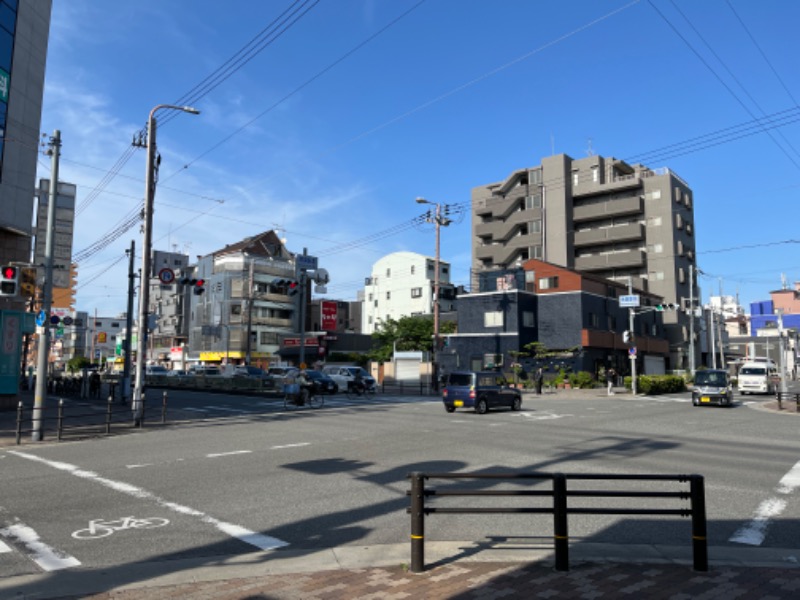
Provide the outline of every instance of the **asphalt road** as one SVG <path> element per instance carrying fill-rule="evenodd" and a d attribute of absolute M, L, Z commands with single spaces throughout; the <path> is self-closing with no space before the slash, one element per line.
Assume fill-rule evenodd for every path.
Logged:
<path fill-rule="evenodd" d="M 328 398 L 324 409 L 287 411 L 274 399 L 179 392 L 170 394 L 170 418 L 179 425 L 102 439 L 0 448 L 3 491 L 0 500 L 0 577 L 101 567 L 135 577 L 135 564 L 155 561 L 206 558 L 209 563 L 262 550 L 285 548 L 312 551 L 328 547 L 405 543 L 409 538 L 409 472 L 545 472 L 643 474 L 702 474 L 705 480 L 710 545 L 782 548 L 800 560 L 800 416 L 775 413 L 758 408 L 763 399 L 747 396 L 731 408 L 692 407 L 688 394 L 656 398 L 608 397 L 602 391 L 525 396 L 522 412 L 446 413 L 438 399 L 413 397 Z M 577 515 L 570 518 L 570 541 L 624 544 L 653 543 L 690 546 L 690 520 L 656 516 Z M 426 540 L 479 540 L 495 537 L 552 543 L 552 515 L 431 515 L 426 521 Z M 499 498 L 460 499 L 461 504 L 491 506 Z M 511 483 L 508 489 L 537 489 L 535 482 Z M 651 484 L 634 483 L 634 489 L 656 489 Z M 541 501 L 516 498 L 509 505 Z M 483 481 L 475 489 L 489 489 Z"/>

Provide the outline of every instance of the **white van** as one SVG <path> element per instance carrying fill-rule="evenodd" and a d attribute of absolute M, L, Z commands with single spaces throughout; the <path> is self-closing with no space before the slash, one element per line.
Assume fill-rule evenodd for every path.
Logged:
<path fill-rule="evenodd" d="M 737 383 L 738 391 L 743 395 L 749 393 L 774 394 L 777 386 L 773 381 L 773 377 L 778 375 L 778 371 L 774 362 L 770 361 L 760 361 L 758 362 L 746 362 L 741 365 L 738 374 Z"/>

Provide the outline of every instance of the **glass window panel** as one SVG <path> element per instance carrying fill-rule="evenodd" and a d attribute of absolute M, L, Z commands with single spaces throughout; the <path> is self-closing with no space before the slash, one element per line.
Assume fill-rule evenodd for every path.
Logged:
<path fill-rule="evenodd" d="M 0 29 L 0 68 L 3 69 L 10 74 L 13 45 L 13 36 L 7 31 L 1 28 Z"/>
<path fill-rule="evenodd" d="M 16 14 L 6 3 L 0 3 L 0 25 L 12 34 L 15 33 Z"/>

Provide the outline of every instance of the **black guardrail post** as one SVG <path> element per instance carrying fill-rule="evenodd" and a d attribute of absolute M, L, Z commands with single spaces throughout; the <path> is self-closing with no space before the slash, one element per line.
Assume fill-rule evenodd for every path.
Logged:
<path fill-rule="evenodd" d="M 60 441 L 62 440 L 63 431 L 64 413 L 64 398 L 59 399 L 57 414 L 57 440 Z"/>
<path fill-rule="evenodd" d="M 707 530 L 706 509 L 704 489 L 704 478 L 700 475 L 690 475 L 690 482 L 691 508 L 692 530 L 693 556 L 693 569 L 697 571 L 708 572 Z"/>
<path fill-rule="evenodd" d="M 782 410 L 782 395 L 780 391 L 776 391 L 776 396 L 779 410 Z"/>
<path fill-rule="evenodd" d="M 17 410 L 16 435 L 16 444 L 20 446 L 21 440 L 22 429 L 23 415 L 24 409 L 22 401 L 19 400 Z"/>
<path fill-rule="evenodd" d="M 411 573 L 420 573 L 425 571 L 424 554 L 424 474 L 416 472 L 411 474 Z"/>
<path fill-rule="evenodd" d="M 555 563 L 555 569 L 558 571 L 569 571 L 569 564 L 568 529 L 567 505 L 567 493 L 566 476 L 562 473 L 555 473 L 553 476 L 553 499 L 554 529 Z"/>
<path fill-rule="evenodd" d="M 796 412 L 800 413 L 800 393 L 796 393 L 795 396 L 796 408 Z"/>
<path fill-rule="evenodd" d="M 110 435 L 111 431 L 112 411 L 112 406 L 114 398 L 113 394 L 108 396 L 107 402 L 106 423 L 106 435 Z"/>
<path fill-rule="evenodd" d="M 163 392 L 162 415 L 162 424 L 166 424 L 167 406 L 168 394 L 166 390 Z"/>

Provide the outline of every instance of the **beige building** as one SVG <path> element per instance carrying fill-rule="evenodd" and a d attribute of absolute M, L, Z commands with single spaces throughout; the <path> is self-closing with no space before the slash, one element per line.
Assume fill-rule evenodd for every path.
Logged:
<path fill-rule="evenodd" d="M 690 284 L 695 258 L 693 199 L 689 185 L 668 168 L 652 169 L 642 165 L 630 165 L 613 157 L 591 156 L 577 160 L 563 154 L 544 158 L 540 165 L 515 171 L 503 180 L 472 188 L 472 266 L 474 278 L 484 271 L 512 267 L 530 259 L 538 259 L 616 281 L 663 297 L 666 302 L 686 305 L 694 287 L 694 297 L 698 296 L 695 281 Z M 664 320 L 670 344 L 670 369 L 687 369 L 689 356 L 689 315 L 681 311 L 664 312 Z"/>

